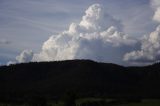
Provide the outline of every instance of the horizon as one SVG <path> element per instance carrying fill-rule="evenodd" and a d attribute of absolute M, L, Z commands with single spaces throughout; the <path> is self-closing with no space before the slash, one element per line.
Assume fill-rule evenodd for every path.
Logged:
<path fill-rule="evenodd" d="M 0 65 L 0 67 L 8 67 L 12 66 L 10 67 L 19 65 L 24 64 L 36 64 L 34 63 L 38 64 L 45 63 L 50 63 L 48 64 L 53 63 L 68 62 L 72 61 L 79 62 L 79 61 L 88 62 L 88 61 L 91 62 L 99 64 L 103 64 L 116 65 L 122 67 L 128 68 L 129 67 L 145 67 L 152 66 L 158 64 L 160 64 L 160 62 L 155 62 L 151 64 L 143 65 L 145 64 L 141 65 L 134 65 L 136 64 L 130 65 L 122 65 L 114 63 L 100 62 L 89 59 L 73 59 L 69 60 L 63 60 L 49 61 L 42 61 L 38 62 L 36 61 L 24 62 L 18 63 L 8 64 Z"/>

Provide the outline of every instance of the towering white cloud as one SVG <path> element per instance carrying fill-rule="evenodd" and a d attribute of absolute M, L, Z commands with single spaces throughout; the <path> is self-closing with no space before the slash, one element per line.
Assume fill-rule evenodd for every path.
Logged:
<path fill-rule="evenodd" d="M 85 12 L 85 14 L 79 24 L 73 23 L 70 25 L 68 30 L 64 31 L 60 34 L 51 36 L 42 46 L 42 50 L 38 53 L 33 54 L 33 52 L 31 51 L 24 51 L 15 59 L 19 62 L 38 61 L 51 61 L 58 60 L 79 59 L 91 59 L 93 60 L 107 62 L 111 60 L 116 61 L 113 59 L 117 59 L 117 61 L 122 60 L 123 56 L 126 51 L 128 52 L 128 49 L 135 44 L 136 44 L 137 41 L 131 38 L 127 35 L 121 32 L 120 26 L 121 27 L 122 26 L 119 20 L 114 19 L 113 17 L 108 14 L 104 13 L 103 10 L 102 6 L 99 4 L 92 4 Z M 116 57 L 112 56 L 115 55 Z"/>
<path fill-rule="evenodd" d="M 90 29 L 94 29 L 95 30 L 100 28 L 96 28 L 100 26 L 98 25 L 101 19 L 99 18 L 103 18 L 102 10 L 100 5 L 98 4 L 96 4 L 91 6 L 86 10 L 85 14 L 86 12 L 86 15 L 82 17 L 82 21 L 80 22 L 80 26 L 82 26 L 86 28 L 87 30 Z"/>
<path fill-rule="evenodd" d="M 91 6 L 86 10 L 85 14 L 79 24 L 73 23 L 70 25 L 69 30 L 63 32 L 58 35 L 54 35 L 49 38 L 43 45 L 42 50 L 39 54 L 34 54 L 33 59 L 33 61 L 48 61 L 57 60 L 78 59 L 92 59 L 98 61 L 107 61 L 108 56 L 107 53 L 109 49 L 107 48 L 111 46 L 116 49 L 118 47 L 122 45 L 132 45 L 136 43 L 136 41 L 132 39 L 128 36 L 123 33 L 118 31 L 113 25 L 115 25 L 115 23 L 119 26 L 120 26 L 120 22 L 115 19 L 107 14 L 107 15 L 102 11 L 102 7 L 98 4 L 95 4 Z M 104 17 L 107 16 L 109 17 Z"/>
<path fill-rule="evenodd" d="M 100 4 L 93 4 L 86 10 L 84 16 L 82 16 L 82 18 L 79 23 L 71 23 L 68 29 L 62 32 L 57 35 L 53 35 L 46 41 L 44 43 L 40 52 L 36 53 L 33 53 L 33 52 L 29 50 L 25 50 L 18 56 L 17 56 L 15 61 L 10 62 L 11 64 L 15 63 L 19 63 L 33 61 L 51 61 L 58 60 L 79 59 L 91 59 L 96 61 L 107 62 L 114 62 L 121 63 L 125 61 L 133 63 L 151 63 L 160 60 L 160 26 L 157 27 L 150 35 L 146 36 L 143 37 L 143 39 L 137 40 L 131 37 L 124 33 L 123 32 L 123 26 L 120 21 L 116 19 L 112 16 L 111 15 L 106 13 L 106 12 Z M 160 21 L 160 0 L 149 0 L 151 1 L 151 5 L 153 9 L 155 12 L 154 13 L 153 20 L 159 23 Z"/>

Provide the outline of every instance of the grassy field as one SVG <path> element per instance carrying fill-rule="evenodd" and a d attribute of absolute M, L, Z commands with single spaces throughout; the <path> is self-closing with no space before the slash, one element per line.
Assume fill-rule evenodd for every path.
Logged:
<path fill-rule="evenodd" d="M 129 102 L 124 100 L 123 101 L 114 99 L 109 99 L 93 98 L 83 98 L 85 99 L 80 99 L 76 100 L 76 106 L 160 106 L 160 99 L 144 99 L 140 101 L 136 102 L 138 101 L 134 102 L 130 101 Z M 61 101 L 57 104 L 52 103 L 50 106 L 64 106 L 64 103 Z"/>
<path fill-rule="evenodd" d="M 93 98 L 82 98 L 84 99 L 80 99 L 76 100 L 76 106 L 160 106 L 160 99 L 144 99 L 137 102 L 131 101 L 125 100 L 127 101 L 123 100 L 109 99 Z M 55 103 L 51 101 L 46 103 L 48 104 L 46 105 L 31 105 L 34 106 L 65 106 L 64 103 L 64 101 L 60 101 L 57 103 Z M 0 106 L 32 106 L 28 104 L 27 103 L 25 104 L 20 104 L 6 103 L 1 103 Z"/>
<path fill-rule="evenodd" d="M 139 101 L 135 101 L 134 103 L 134 100 L 132 101 L 125 100 L 127 101 L 123 100 L 109 99 L 102 99 L 96 98 L 98 99 L 94 98 L 87 98 L 83 99 L 80 99 L 76 101 L 76 103 L 78 106 L 82 106 L 79 104 L 88 103 L 86 102 L 91 103 L 93 102 L 98 104 L 99 102 L 100 104 L 96 106 L 160 106 L 160 99 L 144 99 Z M 101 104 L 102 102 L 104 103 L 105 101 L 105 104 Z M 89 105 L 87 106 L 91 106 L 93 105 Z"/>
<path fill-rule="evenodd" d="M 160 106 L 160 100 L 157 99 L 156 101 L 155 99 L 148 99 L 148 100 L 146 99 L 146 100 L 142 100 L 140 103 L 128 103 L 128 104 L 115 105 L 115 106 Z M 114 106 L 114 105 L 113 106 Z"/>

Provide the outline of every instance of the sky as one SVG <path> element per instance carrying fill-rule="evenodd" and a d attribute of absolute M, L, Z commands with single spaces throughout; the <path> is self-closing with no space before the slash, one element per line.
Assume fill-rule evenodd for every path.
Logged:
<path fill-rule="evenodd" d="M 70 1 L 64 0 L 0 0 L 0 65 L 28 62 L 35 61 L 55 61 L 60 60 L 83 59 L 89 59 L 100 62 L 114 63 L 122 65 L 142 65 L 151 64 L 160 60 L 160 1 L 158 0 L 68 0 Z"/>

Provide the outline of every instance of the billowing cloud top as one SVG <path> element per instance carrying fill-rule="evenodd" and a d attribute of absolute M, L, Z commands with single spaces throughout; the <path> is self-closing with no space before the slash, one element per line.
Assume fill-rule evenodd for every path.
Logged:
<path fill-rule="evenodd" d="M 92 4 L 85 12 L 85 14 L 79 24 L 73 23 L 70 25 L 68 30 L 64 31 L 60 34 L 51 36 L 43 45 L 41 50 L 40 53 L 36 53 L 34 54 L 30 51 L 23 51 L 16 59 L 17 62 L 39 61 L 51 61 L 58 60 L 77 59 L 90 59 L 98 61 L 109 61 L 108 59 L 111 55 L 113 53 L 110 53 L 123 45 L 124 45 L 128 46 L 136 43 L 136 40 L 131 39 L 130 37 L 119 31 L 121 29 L 116 29 L 120 26 L 122 26 L 120 22 L 108 14 L 104 13 L 100 4 Z M 123 56 L 121 54 L 117 54 L 118 58 L 117 59 L 121 58 L 121 60 Z M 109 49 L 113 47 L 113 50 Z"/>
<path fill-rule="evenodd" d="M 103 7 L 99 4 L 93 4 L 85 11 L 85 15 L 81 17 L 83 18 L 82 19 L 78 24 L 76 23 L 71 23 L 68 29 L 62 32 L 57 35 L 53 35 L 46 41 L 44 43 L 40 52 L 38 53 L 33 53 L 32 51 L 28 50 L 23 51 L 20 55 L 16 57 L 16 61 L 14 62 L 22 63 L 20 62 L 39 61 L 51 61 L 58 60 L 79 59 L 91 59 L 96 61 L 107 62 L 115 62 L 122 63 L 123 61 L 138 62 L 153 62 L 159 60 L 160 54 L 160 26 L 158 26 L 156 30 L 150 34 L 151 35 L 147 37 L 147 36 L 140 40 L 139 40 L 132 38 L 123 32 L 123 26 L 120 21 L 114 18 L 111 15 L 104 12 Z M 153 18 L 154 20 L 159 21 L 159 5 L 155 5 L 155 2 L 158 2 L 160 4 L 157 0 L 153 0 L 155 1 L 152 4 L 155 10 L 155 14 Z M 141 43 L 141 47 L 137 47 L 140 45 Z M 140 48 L 140 50 L 136 49 Z M 135 50 L 132 49 L 134 48 Z"/>
<path fill-rule="evenodd" d="M 108 50 L 108 46 L 112 46 L 116 48 L 117 47 L 123 45 L 131 45 L 135 43 L 136 41 L 129 38 L 128 36 L 121 32 L 117 31 L 116 27 L 112 26 L 116 24 L 116 25 L 120 25 L 119 21 L 118 21 L 111 16 L 108 15 L 103 13 L 101 5 L 97 4 L 94 4 L 87 9 L 79 24 L 73 23 L 70 25 L 69 30 L 63 32 L 58 35 L 54 35 L 49 38 L 43 45 L 42 50 L 39 54 L 34 54 L 33 59 L 33 61 L 48 61 L 57 60 L 78 59 L 90 59 L 98 61 L 102 61 L 107 60 L 108 56 L 107 55 Z"/>

